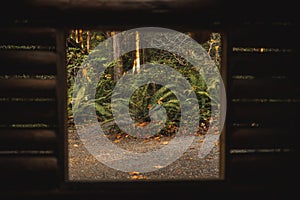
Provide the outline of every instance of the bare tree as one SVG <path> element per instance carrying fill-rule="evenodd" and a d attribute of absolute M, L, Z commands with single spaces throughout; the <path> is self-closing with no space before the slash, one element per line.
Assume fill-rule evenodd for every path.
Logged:
<path fill-rule="evenodd" d="M 136 52 L 134 61 L 133 66 L 133 72 L 132 72 L 134 75 L 135 71 L 139 74 L 140 72 L 140 54 L 139 49 L 140 51 L 139 44 L 140 42 L 139 35 L 138 31 L 136 31 L 135 44 L 136 48 Z"/>
<path fill-rule="evenodd" d="M 121 51 L 120 46 L 120 36 L 116 34 L 118 33 L 116 32 L 111 32 L 111 36 L 113 37 L 113 43 L 114 59 L 117 60 L 116 65 L 114 67 L 114 81 L 117 82 L 121 77 L 123 73 L 123 63 L 122 58 L 120 54 Z"/>

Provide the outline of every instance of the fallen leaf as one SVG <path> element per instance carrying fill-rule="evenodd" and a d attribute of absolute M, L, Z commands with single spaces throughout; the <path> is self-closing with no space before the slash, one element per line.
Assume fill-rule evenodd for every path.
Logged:
<path fill-rule="evenodd" d="M 114 143 L 119 143 L 120 141 L 121 140 L 118 139 L 114 140 Z"/>
<path fill-rule="evenodd" d="M 168 141 L 163 141 L 162 144 L 167 145 L 168 143 Z"/>
<path fill-rule="evenodd" d="M 160 138 L 161 137 L 157 136 L 153 138 L 156 140 L 160 140 Z"/>
<path fill-rule="evenodd" d="M 79 145 L 77 144 L 72 145 L 75 147 L 79 147 Z"/>
<path fill-rule="evenodd" d="M 141 172 L 133 171 L 128 173 L 131 175 L 139 175 L 140 173 Z"/>
<path fill-rule="evenodd" d="M 164 167 L 160 165 L 156 165 L 157 166 L 153 166 L 155 167 L 153 168 L 160 169 Z"/>
<path fill-rule="evenodd" d="M 138 124 L 135 126 L 142 127 L 147 126 L 149 123 L 150 122 L 142 122 Z"/>
<path fill-rule="evenodd" d="M 146 179 L 147 179 L 147 177 L 143 175 L 134 175 L 131 177 L 133 180 Z"/>
<path fill-rule="evenodd" d="M 118 134 L 116 137 L 118 139 L 120 139 L 122 136 Z"/>

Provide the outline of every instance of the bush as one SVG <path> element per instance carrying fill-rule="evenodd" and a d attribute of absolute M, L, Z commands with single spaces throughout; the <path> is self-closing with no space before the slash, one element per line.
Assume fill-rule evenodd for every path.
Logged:
<path fill-rule="evenodd" d="M 130 115 L 137 125 L 141 125 L 150 122 L 149 113 L 150 109 L 157 104 L 161 105 L 165 108 L 167 115 L 167 121 L 163 130 L 159 133 L 166 134 L 174 134 L 178 128 L 180 120 L 180 103 L 172 91 L 165 87 L 153 83 L 149 83 L 140 87 L 134 92 L 129 101 L 129 107 Z M 186 93 L 195 92 L 197 98 L 200 111 L 200 124 L 207 124 L 211 117 L 211 105 L 218 102 L 212 95 L 208 93 L 208 88 L 203 78 L 193 66 L 182 58 L 162 50 L 152 49 L 145 49 L 142 53 L 142 64 L 148 63 L 159 64 L 163 64 L 172 67 L 183 75 L 189 81 L 192 86 L 191 90 Z M 84 99 L 89 99 L 84 88 L 80 89 L 76 96 L 77 101 L 81 103 L 80 109 L 84 109 L 87 106 L 94 104 L 98 120 L 108 132 L 118 132 L 120 131 L 114 122 L 112 111 L 111 99 L 113 91 L 116 85 L 114 78 L 114 68 L 118 63 L 113 61 L 101 76 L 97 86 L 96 93 L 94 101 L 84 101 Z M 72 107 L 72 94 L 75 77 L 83 62 L 86 58 L 88 54 L 84 54 L 80 48 L 68 47 L 67 51 L 68 71 L 68 107 L 70 118 L 72 115 L 71 109 Z M 220 38 L 220 34 L 212 34 L 211 40 L 202 45 L 207 49 L 211 55 L 212 59 L 215 60 L 217 66 L 219 66 L 220 58 L 219 54 Z M 132 68 L 134 60 L 134 52 L 130 52 L 122 56 L 123 70 L 125 74 Z M 210 82 L 210 87 L 217 87 L 218 81 L 214 82 Z M 83 69 L 81 73 L 87 73 Z M 174 84 L 179 83 L 174 80 Z"/>

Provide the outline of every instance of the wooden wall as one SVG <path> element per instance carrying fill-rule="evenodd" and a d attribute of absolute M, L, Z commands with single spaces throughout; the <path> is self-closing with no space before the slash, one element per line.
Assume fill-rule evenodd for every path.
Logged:
<path fill-rule="evenodd" d="M 296 45 L 298 38 L 296 31 L 294 7 L 292 1 L 268 4 L 263 4 L 258 1 L 224 1 L 220 0 L 158 1 L 129 0 L 125 1 L 67 0 L 41 1 L 17 1 L 11 0 L 3 7 L 9 14 L 1 13 L 0 62 L 0 144 L 0 196 L 20 198 L 27 197 L 56 199 L 62 197 L 75 199 L 92 197 L 115 198 L 127 196 L 159 198 L 161 194 L 177 197 L 200 193 L 209 195 L 215 192 L 228 195 L 255 195 L 262 193 L 275 196 L 295 192 L 295 186 L 291 181 L 298 180 L 299 172 L 296 161 L 298 157 L 297 136 L 299 132 L 296 126 L 299 119 L 300 84 L 297 75 Z M 227 88 L 227 110 L 225 148 L 225 179 L 220 181 L 196 181 L 113 183 L 102 183 L 70 184 L 66 182 L 64 177 L 66 164 L 66 97 L 65 40 L 66 30 L 78 27 L 111 27 L 118 29 L 142 26 L 158 26 L 184 30 L 208 30 L 220 31 L 226 40 L 223 53 Z M 6 45 L 14 45 L 14 49 L 7 49 Z"/>

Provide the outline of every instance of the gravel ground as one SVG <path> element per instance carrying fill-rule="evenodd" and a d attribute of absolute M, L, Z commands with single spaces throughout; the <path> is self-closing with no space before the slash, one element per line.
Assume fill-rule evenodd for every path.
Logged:
<path fill-rule="evenodd" d="M 74 181 L 108 181 L 145 180 L 156 180 L 203 179 L 219 179 L 219 159 L 220 153 L 218 144 L 216 144 L 209 154 L 202 159 L 198 158 L 198 151 L 199 147 L 203 141 L 204 135 L 197 134 L 192 144 L 184 154 L 177 160 L 171 164 L 163 168 L 161 166 L 157 166 L 157 170 L 150 172 L 143 173 L 132 171 L 134 172 L 124 172 L 108 167 L 100 162 L 87 151 L 78 136 L 74 126 L 69 126 L 68 142 L 69 144 L 69 165 L 68 170 L 69 180 Z M 113 135 L 107 136 L 110 140 L 121 148 L 131 151 L 138 152 L 145 152 L 162 147 L 170 142 L 173 138 L 166 136 L 161 136 L 144 139 L 136 139 L 124 134 L 122 135 L 115 134 Z M 91 131 L 87 127 L 86 132 Z"/>

